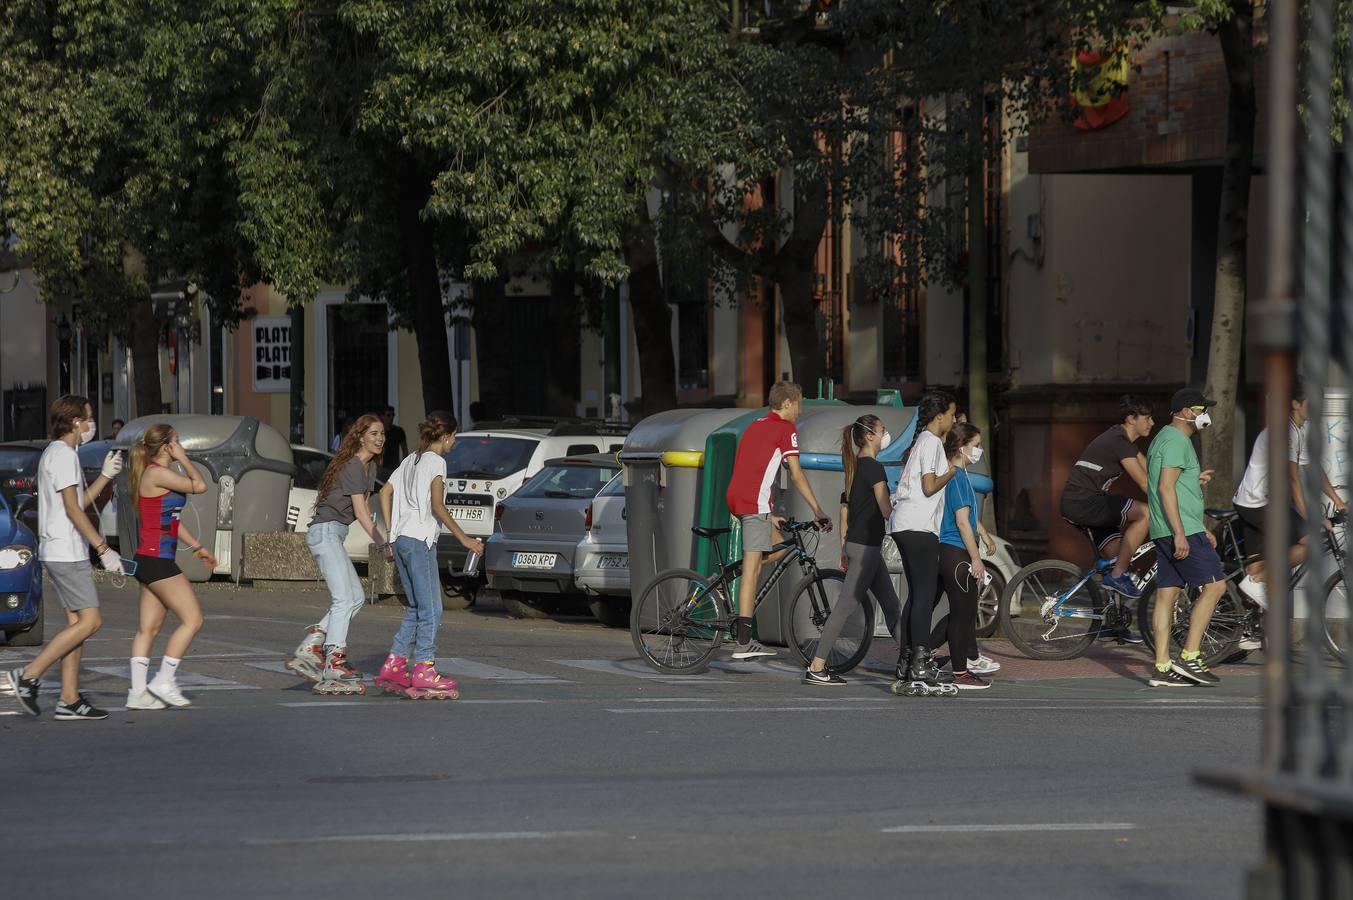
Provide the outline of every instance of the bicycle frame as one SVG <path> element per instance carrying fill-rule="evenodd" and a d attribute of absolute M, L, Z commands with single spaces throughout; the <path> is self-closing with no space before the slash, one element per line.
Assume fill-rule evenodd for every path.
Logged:
<path fill-rule="evenodd" d="M 803 547 L 802 532 L 794 529 L 789 538 L 774 545 L 767 555 L 787 551 L 776 562 L 755 596 L 754 609 L 759 608 L 762 602 L 776 586 L 786 570 L 796 561 L 809 577 L 817 572 L 816 559 Z M 731 589 L 734 581 L 742 576 L 743 560 L 726 563 L 718 541 L 713 541 L 720 571 L 704 590 L 689 599 L 687 606 L 695 605 L 704 600 L 712 592 L 724 595 L 729 608 L 721 613 L 719 617 L 703 624 L 728 629 L 738 604 L 738 598 Z"/>
<path fill-rule="evenodd" d="M 1044 616 L 1056 616 L 1063 612 L 1065 604 L 1088 582 L 1097 574 L 1101 575 L 1112 569 L 1115 561 L 1111 559 L 1096 559 L 1093 566 L 1084 572 L 1080 579 L 1072 586 L 1057 596 L 1055 603 Z M 1149 541 L 1139 547 L 1130 559 L 1129 564 L 1134 563 L 1153 549 L 1153 545 Z M 1111 590 L 1109 602 L 1106 606 L 1122 606 L 1124 598 Z M 1153 564 L 1143 580 L 1149 584 L 1156 577 L 1157 565 Z M 1102 621 L 1105 617 L 1102 611 L 1092 611 L 1091 615 L 1081 617 Z"/>

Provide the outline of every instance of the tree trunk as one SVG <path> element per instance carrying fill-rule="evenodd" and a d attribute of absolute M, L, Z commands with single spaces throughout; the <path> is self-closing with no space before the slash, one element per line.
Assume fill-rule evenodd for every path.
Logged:
<path fill-rule="evenodd" d="M 967 344 L 968 420 L 988 436 L 984 442 L 988 446 L 995 446 L 989 431 L 988 366 L 988 305 L 989 265 L 986 224 L 986 203 L 984 153 L 984 94 L 980 90 L 971 97 L 970 120 L 968 124 L 967 221 L 967 243 L 968 257 L 967 290 L 968 312 Z"/>
<path fill-rule="evenodd" d="M 794 219 L 790 236 L 775 255 L 772 276 L 780 290 L 781 307 L 792 370 L 791 378 L 802 387 L 806 396 L 815 397 L 823 371 L 824 349 L 824 330 L 820 323 L 815 280 L 817 255 L 831 210 L 828 203 L 826 185 L 813 181 L 806 186 L 795 180 Z M 772 346 L 767 352 L 775 352 Z"/>
<path fill-rule="evenodd" d="M 624 250 L 629 270 L 629 295 L 639 359 L 642 413 L 646 415 L 676 407 L 677 403 L 675 358 L 672 344 L 671 314 L 661 279 L 654 235 L 645 203 L 640 203 L 626 238 Z"/>
<path fill-rule="evenodd" d="M 421 215 L 431 192 L 430 182 L 424 177 L 415 162 L 406 161 L 400 180 L 399 216 L 402 251 L 412 308 L 412 318 L 417 342 L 424 408 L 416 414 L 437 410 L 452 411 L 455 407 L 449 356 L 446 311 L 436 254 L 434 227 Z"/>
<path fill-rule="evenodd" d="M 1227 134 L 1219 209 L 1214 310 L 1205 393 L 1218 404 L 1212 411 L 1213 427 L 1202 432 L 1204 467 L 1216 470 L 1205 490 L 1209 505 L 1228 506 L 1234 487 L 1234 436 L 1245 305 L 1249 204 L 1254 151 L 1254 135 L 1256 112 L 1251 0 L 1230 0 L 1231 15 L 1217 27 L 1228 79 Z"/>
<path fill-rule="evenodd" d="M 506 274 L 490 281 L 473 282 L 471 292 L 478 373 L 478 416 L 472 415 L 472 419 L 497 419 L 509 412 L 513 404 L 511 382 L 514 354 L 504 351 L 504 343 L 511 340 L 506 305 Z"/>
<path fill-rule="evenodd" d="M 133 413 L 136 417 L 161 414 L 163 405 L 159 360 L 161 325 L 153 316 L 151 302 L 146 300 L 144 306 L 146 317 L 144 326 L 132 328 L 129 347 L 132 357 L 134 404 Z"/>

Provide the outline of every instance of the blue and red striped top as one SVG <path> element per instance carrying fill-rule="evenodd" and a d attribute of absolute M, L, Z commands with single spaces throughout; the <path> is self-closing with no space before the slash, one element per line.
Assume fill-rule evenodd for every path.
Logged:
<path fill-rule="evenodd" d="M 174 491 L 169 491 L 157 497 L 138 497 L 138 506 L 140 525 L 139 539 L 136 551 L 137 555 L 168 559 L 174 558 L 177 549 L 179 522 L 186 500 L 185 494 Z"/>

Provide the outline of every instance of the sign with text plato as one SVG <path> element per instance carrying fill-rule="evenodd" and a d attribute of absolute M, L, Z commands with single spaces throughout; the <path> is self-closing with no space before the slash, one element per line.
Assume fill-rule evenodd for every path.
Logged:
<path fill-rule="evenodd" d="M 253 336 L 253 389 L 257 392 L 286 392 L 290 390 L 291 372 L 291 318 L 287 316 L 258 316 L 248 322 Z"/>

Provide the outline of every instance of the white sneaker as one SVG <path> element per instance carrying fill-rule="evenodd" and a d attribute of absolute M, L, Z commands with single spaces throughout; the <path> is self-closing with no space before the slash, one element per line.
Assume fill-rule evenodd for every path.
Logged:
<path fill-rule="evenodd" d="M 139 691 L 129 690 L 125 707 L 129 710 L 149 710 L 164 709 L 167 705 L 147 689 L 143 689 Z"/>
<path fill-rule="evenodd" d="M 1267 611 L 1267 602 L 1266 587 L 1264 583 L 1256 580 L 1248 574 L 1238 583 L 1238 588 L 1263 610 Z"/>
<path fill-rule="evenodd" d="M 969 659 L 967 662 L 967 670 L 975 675 L 984 676 L 992 674 L 1001 670 L 1001 665 L 997 662 L 983 655 L 979 655 L 978 659 Z"/>
<path fill-rule="evenodd" d="M 162 681 L 157 678 L 148 685 L 148 692 L 167 705 L 179 708 L 185 708 L 191 706 L 191 701 L 182 694 L 175 682 L 171 681 Z"/>

